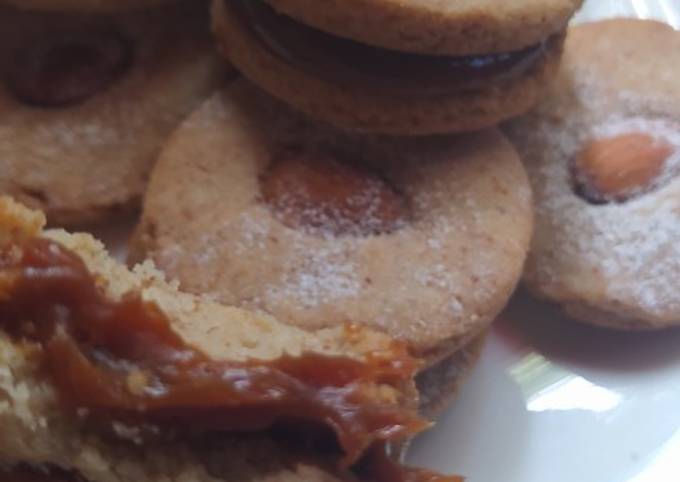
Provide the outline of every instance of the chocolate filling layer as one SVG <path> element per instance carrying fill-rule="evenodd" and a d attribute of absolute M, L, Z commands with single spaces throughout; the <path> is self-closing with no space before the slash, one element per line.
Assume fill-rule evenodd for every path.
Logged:
<path fill-rule="evenodd" d="M 556 35 L 537 45 L 518 51 L 458 57 L 419 55 L 374 47 L 325 33 L 295 21 L 289 17 L 279 14 L 261 0 L 228 0 L 228 5 L 263 47 L 286 63 L 316 77 L 335 84 L 351 87 L 371 88 L 390 95 L 413 97 L 444 95 L 486 87 L 515 78 L 525 73 L 544 59 L 560 35 Z"/>

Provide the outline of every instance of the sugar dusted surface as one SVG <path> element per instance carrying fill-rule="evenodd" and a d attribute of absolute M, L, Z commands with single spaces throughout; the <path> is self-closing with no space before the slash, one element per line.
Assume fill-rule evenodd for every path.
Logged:
<path fill-rule="evenodd" d="M 0 82 L 0 192 L 13 195 L 31 206 L 46 211 L 50 222 L 61 225 L 89 221 L 102 216 L 111 210 L 129 207 L 139 201 L 151 168 L 160 147 L 174 128 L 222 80 L 222 67 L 213 51 L 206 25 L 205 11 L 199 6 L 179 4 L 161 9 L 114 16 L 55 16 L 0 7 L 0 70 L 10 70 L 14 58 L 24 45 L 49 34 L 57 36 L 81 29 L 114 28 L 129 40 L 134 49 L 134 60 L 128 70 L 107 88 L 82 102 L 68 107 L 47 109 L 28 106 L 18 100 Z"/>
<path fill-rule="evenodd" d="M 582 200 L 574 200 L 570 186 L 564 182 L 568 192 L 553 185 L 546 186 L 545 192 L 548 203 L 539 209 L 539 216 L 559 214 L 559 218 L 567 224 L 559 231 L 564 235 L 559 245 L 553 248 L 566 258 L 583 257 L 591 265 L 599 268 L 599 272 L 610 281 L 607 292 L 623 302 L 630 297 L 652 313 L 665 310 L 668 304 L 680 311 L 680 297 L 674 282 L 680 274 L 680 210 L 677 197 L 670 194 L 677 189 L 677 181 L 667 180 L 672 184 L 621 205 L 583 207 Z M 680 151 L 680 144 L 674 143 L 675 153 L 666 165 L 665 173 L 667 178 L 677 170 Z M 565 171 L 555 165 L 542 171 L 546 179 L 564 179 Z M 650 134 L 658 135 L 653 122 L 645 123 L 638 119 L 626 126 L 642 129 Z M 594 130 L 593 135 L 605 134 L 610 135 L 622 124 L 615 125 L 609 124 Z"/>
<path fill-rule="evenodd" d="M 305 121 L 246 84 L 236 83 L 209 101 L 187 121 L 164 152 L 153 175 L 141 224 L 146 238 L 141 248 L 188 291 L 206 293 L 215 299 L 272 313 L 283 321 L 307 328 L 337 325 L 348 321 L 376 327 L 411 343 L 415 350 L 438 352 L 444 346 L 453 351 L 490 322 L 504 304 L 516 284 L 527 248 L 531 222 L 528 182 L 515 155 L 503 137 L 493 130 L 460 138 L 442 137 L 424 140 L 349 135 Z M 281 146 L 300 146 L 312 149 L 322 147 L 362 161 L 407 201 L 409 216 L 388 232 L 369 234 L 358 232 L 334 235 L 339 230 L 292 228 L 281 222 L 275 209 L 262 202 L 259 181 Z M 366 207 L 361 229 L 375 225 L 371 184 L 356 201 Z M 320 221 L 330 222 L 324 209 L 307 214 Z"/>
<path fill-rule="evenodd" d="M 536 197 L 536 232 L 525 275 L 533 290 L 566 303 L 576 302 L 608 310 L 621 316 L 648 320 L 651 326 L 680 321 L 680 293 L 677 288 L 680 269 L 680 123 L 654 93 L 638 92 L 627 89 L 608 91 L 597 77 L 589 77 L 587 71 L 579 71 L 573 80 L 571 93 L 543 106 L 534 114 L 509 126 L 508 131 L 523 155 Z M 601 205 L 590 204 L 575 194 L 571 185 L 570 162 L 588 142 L 632 132 L 640 132 L 671 145 L 674 151 L 666 161 L 662 173 L 650 187 L 626 202 Z"/>
<path fill-rule="evenodd" d="M 358 277 L 358 270 L 355 262 L 346 259 L 344 255 L 344 249 L 340 246 L 309 252 L 302 260 L 301 264 L 293 269 L 291 273 L 283 278 L 282 282 L 266 288 L 264 297 L 279 300 L 291 298 L 299 300 L 306 307 L 314 307 L 333 302 L 354 300 L 361 294 L 361 282 Z M 293 247 L 295 260 L 303 257 L 299 245 Z"/>
<path fill-rule="evenodd" d="M 306 186 L 296 186 L 292 188 L 298 192 L 290 191 L 279 196 L 271 207 L 275 212 L 276 217 L 285 223 L 286 219 L 293 220 L 300 220 L 298 229 L 330 239 L 338 236 L 352 236 L 359 237 L 371 234 L 384 233 L 400 229 L 407 225 L 406 212 L 394 213 L 394 219 L 385 219 L 381 210 L 385 203 L 391 202 L 398 203 L 398 194 L 390 192 L 384 193 L 391 188 L 381 180 L 377 179 L 365 179 L 363 184 L 355 188 L 351 194 L 343 198 L 341 206 L 334 205 L 332 201 L 314 203 L 301 201 L 305 198 L 309 199 L 309 194 Z M 351 214 L 361 210 L 361 216 L 357 218 Z M 394 194 L 387 202 L 382 196 L 388 196 Z"/>

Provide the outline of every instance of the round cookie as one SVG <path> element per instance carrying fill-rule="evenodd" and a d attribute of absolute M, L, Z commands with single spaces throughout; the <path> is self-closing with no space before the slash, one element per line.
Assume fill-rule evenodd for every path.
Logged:
<path fill-rule="evenodd" d="M 108 13 L 143 9 L 173 2 L 177 2 L 180 0 L 0 0 L 0 5 L 6 5 L 27 10 L 47 12 L 99 13 Z"/>
<path fill-rule="evenodd" d="M 382 48 L 369 43 L 363 44 L 342 36 L 331 35 L 280 14 L 261 0 L 213 0 L 213 25 L 221 50 L 241 72 L 270 93 L 312 116 L 345 129 L 403 135 L 419 135 L 479 130 L 525 112 L 541 99 L 559 64 L 566 23 L 579 2 L 556 0 L 558 15 L 541 17 L 535 8 L 515 9 L 515 14 L 504 18 L 510 23 L 526 17 L 545 24 L 538 41 L 528 44 L 531 37 L 522 38 L 515 34 L 518 44 L 499 39 L 496 47 L 504 47 L 503 52 L 475 51 L 443 55 L 437 50 L 417 53 Z M 358 0 L 348 3 L 373 3 L 372 9 L 389 11 L 400 3 L 407 12 L 412 9 L 430 11 L 423 21 L 435 24 L 444 18 L 431 2 L 398 2 L 391 0 L 372 2 Z M 306 17 L 297 2 L 273 2 L 277 8 L 293 11 L 307 22 L 326 17 L 325 2 L 322 14 Z M 363 14 L 362 10 L 350 9 L 342 2 L 331 2 L 334 12 L 342 11 L 349 15 Z M 371 33 L 381 31 L 402 38 L 396 27 L 364 30 Z M 483 11 L 469 6 L 459 17 L 473 23 L 472 11 Z M 368 29 L 364 22 L 343 23 L 349 29 Z M 372 22 L 387 22 L 387 13 L 377 17 L 366 16 Z M 424 42 L 440 45 L 437 40 L 423 31 Z M 339 15 L 327 17 L 340 25 L 344 16 Z M 483 24 L 482 17 L 492 25 L 498 22 L 483 16 L 475 20 Z M 495 26 L 488 30 L 489 35 L 502 32 Z M 491 48 L 495 44 L 490 41 L 479 46 Z M 451 7 L 450 18 L 456 18 L 455 7 Z M 437 2 L 441 9 L 450 9 L 442 2 Z"/>
<path fill-rule="evenodd" d="M 619 329 L 656 329 L 680 324 L 680 293 L 677 288 L 680 271 L 680 94 L 680 33 L 661 23 L 629 19 L 615 19 L 573 27 L 569 34 L 563 66 L 552 95 L 531 114 L 508 125 L 506 130 L 517 146 L 524 160 L 534 189 L 537 209 L 536 230 L 524 276 L 527 285 L 534 293 L 561 304 L 568 313 L 578 320 Z"/>
<path fill-rule="evenodd" d="M 113 210 L 134 205 L 140 200 L 151 167 L 160 147 L 177 124 L 224 80 L 224 64 L 214 52 L 207 26 L 207 13 L 204 7 L 185 3 L 137 13 L 112 16 L 28 13 L 6 8 L 0 9 L 0 193 L 9 194 L 29 205 L 46 211 L 51 224 L 68 224 L 89 221 Z"/>
<path fill-rule="evenodd" d="M 524 48 L 541 42 L 550 36 L 565 29 L 570 18 L 580 7 L 584 0 L 463 0 L 452 1 L 430 0 L 332 0 L 317 4 L 304 0 L 264 0 L 277 11 L 329 33 L 367 44 L 387 49 L 431 55 L 475 55 L 481 53 L 493 53 Z"/>
<path fill-rule="evenodd" d="M 145 199 L 142 221 L 131 247 L 136 261 L 148 255 L 186 290 L 207 294 L 227 303 L 263 309 L 286 322 L 309 328 L 348 322 L 369 324 L 409 343 L 414 352 L 434 363 L 453 353 L 488 326 L 507 301 L 518 280 L 530 238 L 532 219 L 530 190 L 518 156 L 501 134 L 493 129 L 464 137 L 442 137 L 423 139 L 354 136 L 309 121 L 245 82 L 237 82 L 209 100 L 183 124 L 166 146 L 153 173 Z"/>

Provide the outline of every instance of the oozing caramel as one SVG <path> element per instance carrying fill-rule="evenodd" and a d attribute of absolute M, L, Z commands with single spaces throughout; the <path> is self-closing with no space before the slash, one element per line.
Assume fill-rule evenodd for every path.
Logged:
<path fill-rule="evenodd" d="M 286 63 L 309 74 L 335 84 L 363 89 L 371 89 L 380 94 L 408 97 L 426 97 L 452 94 L 467 90 L 488 87 L 522 75 L 544 59 L 560 35 L 555 36 L 538 45 L 516 51 L 460 57 L 420 55 L 375 47 L 325 33 L 277 13 L 262 0 L 221 0 L 228 2 L 228 7 L 239 16 L 241 21 L 263 48 Z"/>
<path fill-rule="evenodd" d="M 342 468 L 340 477 L 348 481 L 383 482 L 463 482 L 459 477 L 447 477 L 423 470 L 404 467 L 387 456 L 386 442 L 420 431 L 426 424 L 409 411 L 377 402 L 366 394 L 364 387 L 375 384 L 398 384 L 413 377 L 417 365 L 406 353 L 403 345 L 396 343 L 390 357 L 377 356 L 364 362 L 338 357 L 334 358 L 308 354 L 296 358 L 284 357 L 274 361 L 241 363 L 213 361 L 186 343 L 172 331 L 169 321 L 156 306 L 131 293 L 118 301 L 109 300 L 99 289 L 95 279 L 78 256 L 56 242 L 45 239 L 22 239 L 0 247 L 0 327 L 11 335 L 37 344 L 42 352 L 44 372 L 50 377 L 69 412 L 84 409 L 99 422 L 116 420 L 188 426 L 208 432 L 265 430 L 280 421 L 290 422 L 292 427 L 302 422 L 296 436 L 304 436 L 306 426 L 317 437 L 326 432 L 313 430 L 314 423 L 335 433 L 340 447 L 345 451 L 345 467 L 355 463 L 351 474 Z M 78 482 L 80 477 L 60 470 L 43 473 L 21 468 L 0 473 L 0 482 Z M 313 446 L 311 455 L 300 456 L 313 462 L 318 446 Z"/>
<path fill-rule="evenodd" d="M 400 227 L 408 217 L 407 201 L 376 173 L 362 167 L 341 162 L 330 154 L 316 151 L 291 150 L 282 153 L 276 158 L 261 180 L 261 190 L 263 199 L 274 211 L 278 219 L 287 226 L 295 229 L 306 228 L 323 234 L 364 236 L 388 233 Z"/>
<path fill-rule="evenodd" d="M 367 448 L 377 441 L 399 439 L 423 429 L 427 425 L 411 411 L 379 400 L 369 394 L 376 384 L 399 384 L 411 379 L 418 365 L 408 355 L 403 345 L 395 343 L 392 357 L 377 356 L 366 361 L 310 354 L 297 357 L 285 356 L 277 360 L 244 362 L 214 361 L 183 341 L 171 328 L 168 320 L 155 304 L 143 301 L 137 294 L 130 294 L 117 301 L 109 300 L 97 286 L 95 280 L 79 257 L 55 242 L 42 239 L 31 239 L 17 246 L 9 246 L 0 252 L 0 286 L 9 287 L 0 299 L 0 328 L 14 336 L 36 342 L 42 349 L 45 369 L 67 409 L 75 413 L 79 409 L 86 409 L 90 419 L 191 427 L 192 431 L 259 431 L 269 429 L 277 422 L 300 421 L 321 425 L 335 433 L 347 463 L 354 463 Z"/>
<path fill-rule="evenodd" d="M 63 107 L 81 103 L 106 88 L 123 74 L 132 60 L 132 51 L 127 41 L 115 31 L 105 30 L 48 35 L 40 38 L 26 40 L 27 44 L 15 54 L 13 63 L 8 68 L 5 80 L 8 88 L 19 100 L 29 105 L 40 107 Z"/>

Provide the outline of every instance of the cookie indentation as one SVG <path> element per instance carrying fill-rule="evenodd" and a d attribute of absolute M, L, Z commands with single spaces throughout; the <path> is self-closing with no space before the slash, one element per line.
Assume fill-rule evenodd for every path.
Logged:
<path fill-rule="evenodd" d="M 574 188 L 577 194 L 593 204 L 604 204 L 614 202 L 624 202 L 651 189 L 664 170 L 665 163 L 674 151 L 673 146 L 666 141 L 641 132 L 629 132 L 611 137 L 594 140 L 587 144 L 574 158 L 572 169 Z"/>
<path fill-rule="evenodd" d="M 318 234 L 338 236 L 350 235 L 365 236 L 390 233 L 402 227 L 408 219 L 408 204 L 406 199 L 399 193 L 380 175 L 364 167 L 341 161 L 335 156 L 322 151 L 308 151 L 295 149 L 282 153 L 275 158 L 267 172 L 261 177 L 261 191 L 263 199 L 283 224 L 294 229 L 305 229 Z"/>
<path fill-rule="evenodd" d="M 6 77 L 7 88 L 21 101 L 31 106 L 57 108 L 81 103 L 106 88 L 119 78 L 128 69 L 132 59 L 132 50 L 130 45 L 118 32 L 110 30 L 79 32 L 41 38 L 28 43 L 25 48 L 17 52 Z"/>

